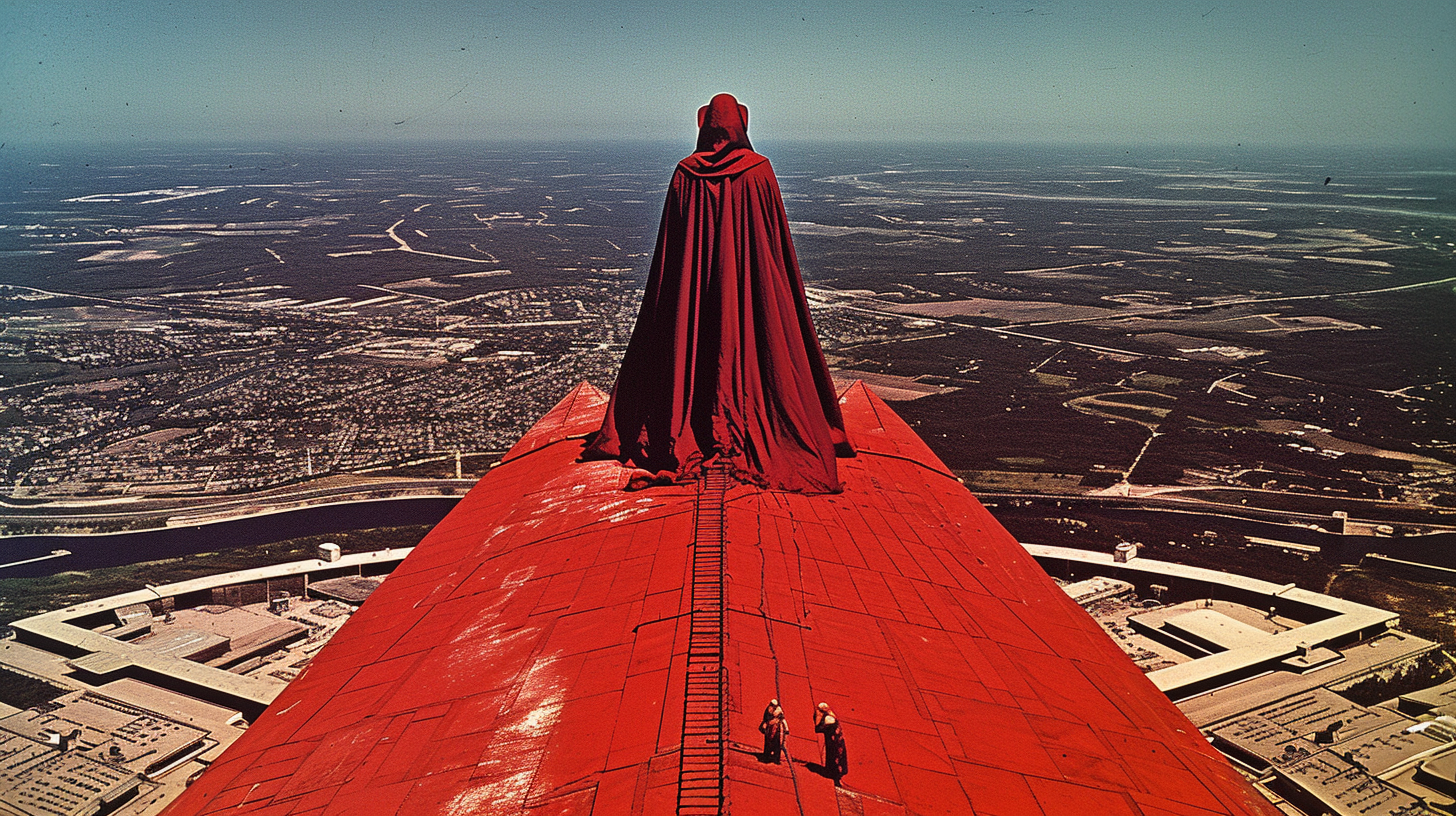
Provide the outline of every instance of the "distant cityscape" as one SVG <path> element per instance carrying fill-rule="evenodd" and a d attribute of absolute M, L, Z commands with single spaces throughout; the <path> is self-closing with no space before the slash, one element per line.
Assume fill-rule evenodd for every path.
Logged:
<path fill-rule="evenodd" d="M 357 473 L 447 454 L 501 452 L 558 397 L 562 385 L 607 377 L 632 318 L 629 290 L 598 285 L 543 292 L 513 290 L 477 299 L 447 315 L 426 305 L 367 316 L 342 311 L 301 317 L 296 312 L 206 298 L 97 303 L 47 313 L 46 302 L 55 298 L 12 288 L 0 292 L 45 319 L 8 328 L 0 349 L 15 359 L 48 359 L 82 368 L 8 401 L 6 428 L 0 433 L 12 495 L 19 498 L 100 497 L 131 495 L 227 493 L 271 487 L 332 473 Z M 516 323 L 571 326 L 567 331 L 510 337 Z"/>
<path fill-rule="evenodd" d="M 787 150 L 778 167 L 818 330 L 837 379 L 862 380 L 893 401 L 945 461 L 979 492 L 1185 501 L 1327 519 L 1341 512 L 1355 529 L 1406 534 L 1456 529 L 1456 349 L 1449 332 L 1456 190 L 1417 161 L 1395 156 L 1203 155 L 1174 157 L 959 148 Z M 456 145 L 391 153 L 151 149 L 92 163 L 93 156 L 38 156 L 20 164 L 0 234 L 0 480 L 9 506 L 0 528 L 10 533 L 107 529 L 107 523 L 66 517 L 153 502 L 184 509 L 189 501 L 304 486 L 318 479 L 477 476 L 570 387 L 583 379 L 608 389 L 634 321 L 673 152 L 661 147 L 471 149 Z M 1313 161 L 1344 162 L 1331 184 Z"/>

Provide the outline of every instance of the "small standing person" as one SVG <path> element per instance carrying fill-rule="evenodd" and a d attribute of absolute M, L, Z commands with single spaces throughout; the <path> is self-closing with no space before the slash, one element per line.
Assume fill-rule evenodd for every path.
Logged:
<path fill-rule="evenodd" d="M 815 731 L 824 735 L 824 763 L 825 773 L 829 775 L 837 785 L 848 769 L 846 745 L 841 726 L 827 703 L 820 702 L 815 711 Z"/>
<path fill-rule="evenodd" d="M 759 728 L 764 737 L 763 757 L 765 761 L 778 764 L 783 747 L 784 737 L 789 733 L 784 712 L 777 699 L 771 699 L 763 712 L 763 718 Z"/>

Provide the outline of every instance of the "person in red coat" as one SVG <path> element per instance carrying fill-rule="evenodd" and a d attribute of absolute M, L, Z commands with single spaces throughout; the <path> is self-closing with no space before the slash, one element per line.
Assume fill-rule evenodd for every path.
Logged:
<path fill-rule="evenodd" d="M 738 480 L 777 489 L 814 493 L 839 491 L 836 455 L 852 455 L 830 376 L 811 321 L 779 187 L 768 159 L 753 151 L 747 135 L 747 109 L 728 94 L 719 94 L 700 111 L 697 149 L 678 164 L 669 188 L 643 302 L 601 428 L 586 447 L 585 458 L 613 458 L 640 469 L 633 486 L 694 480 L 706 465 L 721 463 Z"/>

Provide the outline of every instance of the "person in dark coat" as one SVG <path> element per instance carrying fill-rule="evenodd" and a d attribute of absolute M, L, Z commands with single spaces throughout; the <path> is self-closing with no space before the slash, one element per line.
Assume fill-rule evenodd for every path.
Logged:
<path fill-rule="evenodd" d="M 779 763 L 785 736 L 789 733 L 784 712 L 777 699 L 771 699 L 765 708 L 759 729 L 764 738 L 763 759 L 768 762 Z"/>
<path fill-rule="evenodd" d="M 842 728 L 827 703 L 820 702 L 815 712 L 815 731 L 824 735 L 824 772 L 831 777 L 837 786 L 842 777 L 846 775 L 848 770 L 846 746 Z"/>
<path fill-rule="evenodd" d="M 836 456 L 853 456 L 832 382 L 811 319 L 777 179 L 767 158 L 753 151 L 747 135 L 747 109 L 728 94 L 718 94 L 700 111 L 697 149 L 678 164 L 668 190 L 644 298 L 601 427 L 582 454 L 584 459 L 616 459 L 643 472 L 632 478 L 632 487 L 694 480 L 707 465 L 720 464 L 737 480 L 770 488 L 810 493 L 839 492 Z"/>

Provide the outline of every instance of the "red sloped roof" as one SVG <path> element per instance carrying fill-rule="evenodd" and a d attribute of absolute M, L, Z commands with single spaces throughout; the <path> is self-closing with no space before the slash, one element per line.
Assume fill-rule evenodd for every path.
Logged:
<path fill-rule="evenodd" d="M 885 404 L 857 383 L 840 400 L 858 457 L 839 461 L 844 493 L 808 496 L 735 485 L 717 494 L 723 510 L 721 706 L 726 730 L 721 773 L 724 812 L 746 814 L 1187 814 L 1276 813 L 1037 565 Z M 606 396 L 584 383 L 551 411 L 418 547 L 243 737 L 167 811 L 167 815 L 247 812 L 256 816 L 713 812 L 678 808 L 680 761 L 689 671 L 699 671 L 692 625 L 695 530 L 711 502 L 692 485 L 624 492 L 627 472 L 614 462 L 576 462 L 581 436 L 599 427 Z M 821 755 L 810 714 L 820 700 L 834 707 L 846 735 L 850 769 L 840 788 L 813 770 Z M 757 726 L 766 700 L 780 699 L 790 723 L 787 763 L 762 764 Z"/>

